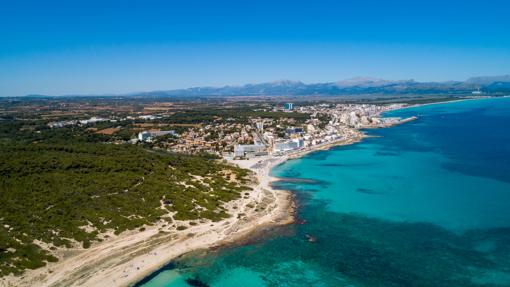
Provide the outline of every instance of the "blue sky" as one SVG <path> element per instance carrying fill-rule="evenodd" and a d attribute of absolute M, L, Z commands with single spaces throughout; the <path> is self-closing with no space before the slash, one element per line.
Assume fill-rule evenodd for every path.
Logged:
<path fill-rule="evenodd" d="M 18 96 L 35 93 L 51 95 L 121 93 L 140 91 L 183 88 L 192 86 L 238 84 L 286 79 L 314 82 L 334 81 L 356 76 L 372 76 L 390 79 L 413 79 L 423 81 L 463 80 L 471 76 L 510 74 L 510 1 L 377 1 L 373 0 L 303 1 L 227 1 L 223 0 L 209 1 L 186 0 L 178 1 L 51 1 L 18 1 L 0 1 L 0 96 Z"/>

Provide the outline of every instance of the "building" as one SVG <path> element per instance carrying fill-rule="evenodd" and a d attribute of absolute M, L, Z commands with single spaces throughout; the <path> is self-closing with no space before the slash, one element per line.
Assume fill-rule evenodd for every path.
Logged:
<path fill-rule="evenodd" d="M 74 125 L 78 123 L 78 121 L 76 120 L 69 120 L 69 121 L 51 122 L 47 124 L 50 128 L 60 128 L 65 126 Z"/>
<path fill-rule="evenodd" d="M 298 134 L 302 134 L 304 132 L 302 128 L 292 127 L 290 127 L 286 129 L 285 132 L 288 136 Z"/>
<path fill-rule="evenodd" d="M 293 110 L 294 106 L 293 108 L 293 103 L 285 103 L 284 105 L 284 109 L 288 111 L 289 111 Z"/>
<path fill-rule="evenodd" d="M 292 139 L 292 143 L 293 142 L 297 144 L 297 148 L 303 148 L 304 146 L 304 139 L 300 138 L 295 138 L 297 139 Z"/>
<path fill-rule="evenodd" d="M 278 142 L 274 143 L 274 147 L 273 152 L 278 153 L 294 150 L 298 149 L 299 147 L 299 142 L 294 141 L 290 140 L 292 141 Z"/>
<path fill-rule="evenodd" d="M 143 141 L 147 141 L 149 140 L 151 135 L 150 136 L 150 132 L 146 131 L 145 131 L 138 133 L 138 140 Z"/>
<path fill-rule="evenodd" d="M 293 141 L 287 141 L 285 142 L 279 142 L 275 143 L 274 150 L 274 152 L 278 153 L 279 152 L 284 152 L 294 150 L 298 148 L 298 143 L 297 143 Z"/>
<path fill-rule="evenodd" d="M 473 95 L 480 95 L 484 93 L 478 88 L 477 90 L 473 91 L 472 92 Z"/>
<path fill-rule="evenodd" d="M 234 146 L 234 157 L 236 158 L 240 158 L 257 156 L 268 155 L 267 150 L 265 145 L 258 144 L 248 145 L 241 145 L 239 144 Z"/>
<path fill-rule="evenodd" d="M 80 120 L 79 123 L 83 125 L 92 124 L 94 123 L 108 121 L 109 119 L 102 118 L 96 117 L 91 117 L 90 119 L 86 120 Z"/>
<path fill-rule="evenodd" d="M 316 130 L 314 125 L 310 124 L 308 124 L 306 128 L 307 132 L 310 133 L 314 133 L 315 131 Z"/>
<path fill-rule="evenodd" d="M 163 118 L 161 116 L 149 115 L 142 115 L 137 118 L 145 120 L 152 120 L 159 119 Z"/>
<path fill-rule="evenodd" d="M 167 135 L 172 135 L 176 136 L 177 135 L 174 130 L 171 130 L 167 131 L 151 131 L 150 133 L 152 137 L 155 137 Z"/>
<path fill-rule="evenodd" d="M 166 135 L 172 135 L 176 136 L 177 135 L 174 130 L 169 130 L 171 131 L 144 131 L 139 133 L 138 136 L 138 140 L 141 141 L 151 141 L 153 138 Z"/>

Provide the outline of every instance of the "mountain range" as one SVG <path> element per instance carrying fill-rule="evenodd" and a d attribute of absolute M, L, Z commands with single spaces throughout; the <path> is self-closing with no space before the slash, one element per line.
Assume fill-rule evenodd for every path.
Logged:
<path fill-rule="evenodd" d="M 112 94 L 94 95 L 103 97 L 116 96 L 141 97 L 210 97 L 233 96 L 354 96 L 359 95 L 392 96 L 406 95 L 410 96 L 431 95 L 470 95 L 474 92 L 478 94 L 497 95 L 510 95 L 510 74 L 501 76 L 475 77 L 462 81 L 430 82 L 419 82 L 411 79 L 405 80 L 388 80 L 370 77 L 357 77 L 334 82 L 314 83 L 307 84 L 300 81 L 283 80 L 256 84 L 237 85 L 228 85 L 220 87 L 195 87 L 184 89 L 164 90 L 123 94 Z M 27 95 L 31 97 L 52 97 L 45 95 Z M 65 95 L 69 96 L 94 96 L 92 95 Z"/>
<path fill-rule="evenodd" d="M 339 95 L 343 96 L 354 95 L 406 95 L 449 94 L 453 95 L 470 94 L 474 91 L 479 91 L 489 94 L 501 94 L 510 93 L 510 75 L 505 75 L 501 76 L 481 77 L 470 78 L 465 81 L 427 82 L 419 82 L 411 79 L 407 80 L 390 80 L 368 77 L 358 77 L 335 82 L 315 83 L 306 84 L 302 82 L 286 80 L 255 84 L 249 84 L 237 86 L 233 86 L 229 85 L 221 87 L 197 87 L 182 89 L 136 93 L 131 94 L 138 96 L 258 96 L 308 96 L 312 95 L 333 96 Z"/>

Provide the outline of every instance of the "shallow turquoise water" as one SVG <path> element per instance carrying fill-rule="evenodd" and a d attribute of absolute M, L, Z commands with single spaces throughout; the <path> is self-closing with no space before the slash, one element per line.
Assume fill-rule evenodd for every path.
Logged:
<path fill-rule="evenodd" d="M 392 116 L 419 115 L 419 120 L 396 127 L 366 131 L 375 137 L 354 145 L 313 153 L 303 158 L 290 161 L 276 168 L 273 173 L 282 179 L 276 186 L 294 191 L 299 202 L 298 217 L 302 223 L 275 229 L 247 244 L 204 254 L 192 254 L 175 261 L 143 282 L 141 286 L 189 286 L 185 279 L 194 278 L 210 286 L 510 286 L 510 98 L 469 101 L 426 106 L 391 112 Z M 307 236 L 317 237 L 316 243 L 310 243 Z"/>

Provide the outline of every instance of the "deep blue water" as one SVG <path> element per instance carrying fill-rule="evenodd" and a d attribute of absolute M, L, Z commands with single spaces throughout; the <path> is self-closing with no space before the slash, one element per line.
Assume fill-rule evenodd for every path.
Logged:
<path fill-rule="evenodd" d="M 390 112 L 391 116 L 405 116 L 418 115 L 418 120 L 392 128 L 369 130 L 368 134 L 376 136 L 357 144 L 313 153 L 302 158 L 290 161 L 276 168 L 273 173 L 282 179 L 276 187 L 294 191 L 299 204 L 297 215 L 301 223 L 275 229 L 249 243 L 206 253 L 197 252 L 174 261 L 165 269 L 153 275 L 143 286 L 190 286 L 183 280 L 194 277 L 210 286 L 482 286 L 510 286 L 510 98 L 500 98 L 431 105 Z M 309 242 L 309 236 L 316 237 L 316 242 Z"/>

